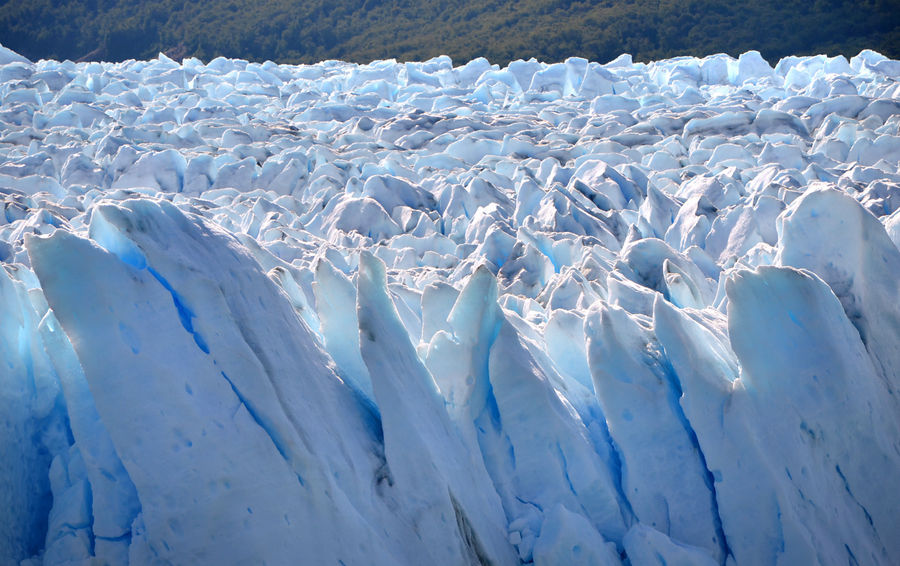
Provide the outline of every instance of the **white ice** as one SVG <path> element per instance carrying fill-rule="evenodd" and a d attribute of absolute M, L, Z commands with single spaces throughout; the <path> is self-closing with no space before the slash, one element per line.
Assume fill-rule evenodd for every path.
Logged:
<path fill-rule="evenodd" d="M 552 564 L 888 565 L 900 562 L 900 110 L 899 63 L 867 50 L 854 57 L 788 57 L 771 66 L 757 52 L 636 63 L 626 54 L 605 65 L 576 58 L 552 64 L 519 60 L 502 69 L 481 58 L 456 67 L 447 56 L 421 62 L 290 66 L 225 59 L 110 63 L 34 62 L 0 47 L 0 561 L 20 565 L 175 564 Z"/>

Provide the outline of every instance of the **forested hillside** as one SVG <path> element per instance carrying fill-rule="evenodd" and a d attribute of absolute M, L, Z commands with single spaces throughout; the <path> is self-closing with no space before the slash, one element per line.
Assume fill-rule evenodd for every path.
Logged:
<path fill-rule="evenodd" d="M 336 59 L 365 62 L 377 59 L 421 60 L 444 53 L 461 62 L 481 55 L 500 65 L 512 59 L 535 57 L 548 63 L 574 55 L 605 62 L 626 51 L 640 61 L 687 54 L 700 56 L 717 52 L 737 53 L 756 48 L 771 62 L 787 54 L 855 54 L 868 47 L 894 58 L 900 57 L 900 0 L 765 0 L 728 2 L 720 0 L 335 0 L 208 0 L 203 2 L 178 0 L 0 0 L 0 43 L 32 58 L 111 60 L 152 57 L 161 52 L 210 60 L 217 55 L 291 63 Z"/>

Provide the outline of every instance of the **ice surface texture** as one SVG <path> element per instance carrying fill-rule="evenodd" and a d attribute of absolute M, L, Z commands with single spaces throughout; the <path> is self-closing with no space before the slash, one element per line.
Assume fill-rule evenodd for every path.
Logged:
<path fill-rule="evenodd" d="M 700 565 L 899 564 L 900 560 L 900 63 L 866 50 L 855 58 L 790 57 L 772 68 L 755 52 L 634 64 L 627 55 L 605 65 L 574 58 L 554 65 L 519 60 L 501 69 L 480 58 L 455 68 L 447 57 L 419 63 L 323 64 L 294 67 L 231 60 L 133 61 L 117 64 L 28 61 L 0 47 L 0 563 L 29 565 L 560 564 Z"/>

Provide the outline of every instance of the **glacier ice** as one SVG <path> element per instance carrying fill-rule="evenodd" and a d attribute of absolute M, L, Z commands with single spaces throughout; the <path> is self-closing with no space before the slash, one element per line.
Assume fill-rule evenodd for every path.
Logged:
<path fill-rule="evenodd" d="M 481 58 L 456 67 L 447 56 L 420 62 L 286 66 L 229 59 L 108 63 L 32 62 L 0 46 L 0 521 L 0 563 L 24 566 L 108 564 L 721 564 L 894 564 L 900 562 L 900 286 L 900 88 L 896 62 L 868 50 L 855 57 L 787 57 L 772 67 L 757 52 L 636 63 L 626 54 L 605 65 L 576 58 L 552 64 L 518 60 L 503 69 Z"/>

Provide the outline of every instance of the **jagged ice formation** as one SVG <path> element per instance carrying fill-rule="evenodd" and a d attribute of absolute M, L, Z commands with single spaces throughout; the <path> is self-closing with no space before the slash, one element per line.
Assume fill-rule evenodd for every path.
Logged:
<path fill-rule="evenodd" d="M 155 564 L 520 564 L 691 565 L 898 564 L 900 550 L 900 64 L 867 50 L 853 58 L 789 57 L 772 68 L 755 52 L 634 64 L 627 55 L 603 65 L 574 58 L 554 65 L 519 60 L 502 69 L 480 58 L 455 68 L 447 57 L 405 64 L 385 60 L 362 66 L 332 61 L 297 67 L 222 59 L 131 61 L 115 64 L 32 61 L 0 49 L 0 564 Z"/>

